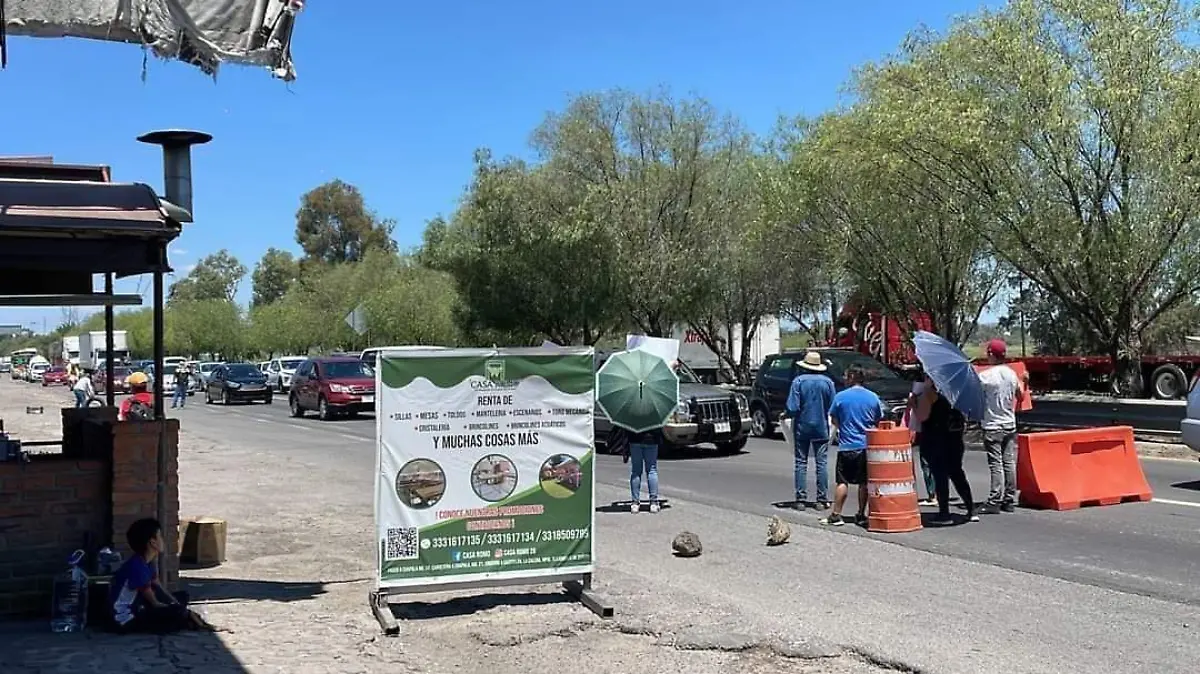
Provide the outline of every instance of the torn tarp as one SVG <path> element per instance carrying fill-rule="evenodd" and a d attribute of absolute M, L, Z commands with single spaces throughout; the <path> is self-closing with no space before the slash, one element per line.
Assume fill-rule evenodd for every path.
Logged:
<path fill-rule="evenodd" d="M 214 74 L 221 62 L 265 66 L 276 76 L 288 82 L 296 77 L 289 50 L 295 18 L 303 5 L 302 0 L 0 0 L 1 44 L 4 34 L 40 37 L 74 37 L 142 44 L 164 58 L 176 58 L 197 66 L 207 73 Z"/>

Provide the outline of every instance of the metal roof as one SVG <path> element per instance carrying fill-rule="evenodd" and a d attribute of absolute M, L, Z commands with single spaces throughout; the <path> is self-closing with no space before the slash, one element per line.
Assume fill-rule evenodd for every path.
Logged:
<path fill-rule="evenodd" d="M 20 287 L 2 294 L 41 294 L 12 276 L 12 272 L 32 273 L 68 271 L 87 274 L 112 273 L 122 276 L 170 270 L 160 250 L 182 232 L 180 223 L 172 218 L 152 188 L 144 184 L 114 183 L 73 180 L 24 180 L 0 178 L 0 269 L 10 272 L 4 285 Z"/>

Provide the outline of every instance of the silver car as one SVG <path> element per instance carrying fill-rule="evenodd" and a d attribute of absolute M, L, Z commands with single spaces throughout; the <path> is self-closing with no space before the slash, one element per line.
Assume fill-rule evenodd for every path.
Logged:
<path fill-rule="evenodd" d="M 1200 452 L 1200 388 L 1197 384 L 1200 380 L 1200 374 L 1192 380 L 1187 400 L 1185 417 L 1181 423 L 1182 442 L 1195 452 Z"/>

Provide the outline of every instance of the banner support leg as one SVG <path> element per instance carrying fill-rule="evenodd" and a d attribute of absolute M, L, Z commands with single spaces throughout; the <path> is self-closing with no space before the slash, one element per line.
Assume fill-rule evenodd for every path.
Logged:
<path fill-rule="evenodd" d="M 598 595 L 592 591 L 592 576 L 590 573 L 582 575 L 582 580 L 570 580 L 563 582 L 563 589 L 598 616 L 604 619 L 608 619 L 614 617 L 614 608 L 608 604 Z"/>
<path fill-rule="evenodd" d="M 398 621 L 393 613 L 386 593 L 382 591 L 378 591 L 369 593 L 369 602 L 375 617 L 381 628 L 386 636 L 398 636 L 400 631 L 399 625 Z"/>

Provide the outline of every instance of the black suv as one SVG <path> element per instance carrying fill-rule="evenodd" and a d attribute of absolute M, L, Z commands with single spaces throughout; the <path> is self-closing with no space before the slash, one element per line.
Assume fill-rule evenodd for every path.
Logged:
<path fill-rule="evenodd" d="M 856 351 L 832 348 L 816 348 L 808 350 L 792 351 L 768 356 L 757 372 L 750 399 L 751 415 L 751 432 L 758 437 L 768 437 L 774 434 L 776 421 L 785 410 L 792 380 L 801 372 L 798 364 L 809 350 L 819 352 L 827 367 L 825 374 L 832 379 L 838 392 L 845 388 L 844 373 L 852 365 L 857 365 L 864 370 L 866 377 L 864 386 L 879 395 L 894 421 L 902 416 L 913 384 L 880 362 Z"/>

